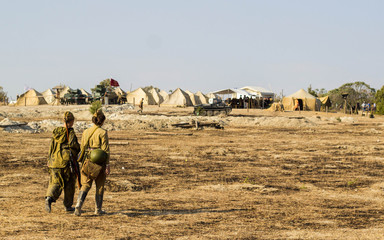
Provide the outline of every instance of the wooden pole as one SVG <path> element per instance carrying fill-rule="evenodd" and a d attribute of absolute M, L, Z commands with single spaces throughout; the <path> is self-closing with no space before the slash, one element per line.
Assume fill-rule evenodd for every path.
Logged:
<path fill-rule="evenodd" d="M 347 102 L 345 98 L 344 109 L 344 114 L 346 114 L 346 104 Z"/>

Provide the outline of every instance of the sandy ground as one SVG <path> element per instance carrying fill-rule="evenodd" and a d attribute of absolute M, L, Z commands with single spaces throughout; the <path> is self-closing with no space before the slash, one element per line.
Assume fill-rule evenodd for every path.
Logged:
<path fill-rule="evenodd" d="M 300 112 L 273 112 L 258 110 L 234 110 L 230 116 L 198 117 L 191 116 L 192 108 L 179 108 L 147 107 L 141 115 L 125 106 L 112 106 L 105 109 L 108 120 L 105 126 L 109 131 L 111 150 L 111 174 L 107 179 L 104 207 L 108 214 L 100 217 L 94 215 L 94 189 L 89 193 L 84 206 L 85 213 L 80 217 L 64 213 L 62 198 L 53 205 L 53 211 L 49 214 L 44 211 L 44 197 L 48 181 L 46 159 L 52 129 L 60 124 L 62 113 L 67 110 L 74 112 L 77 122 L 75 126 L 79 139 L 83 130 L 91 124 L 87 106 L 0 107 L 0 125 L 21 124 L 21 127 L 0 127 L 0 239 L 242 239 L 382 239 L 384 222 L 384 184 L 383 129 L 384 117 L 378 116 L 372 119 L 359 116 L 330 113 Z M 174 128 L 171 124 L 193 120 L 221 122 L 225 126 L 223 130 L 208 128 L 198 130 Z"/>

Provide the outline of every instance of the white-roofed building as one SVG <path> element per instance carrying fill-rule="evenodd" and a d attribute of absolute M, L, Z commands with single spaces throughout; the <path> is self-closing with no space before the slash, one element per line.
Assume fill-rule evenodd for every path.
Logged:
<path fill-rule="evenodd" d="M 232 98 L 237 99 L 248 97 L 251 98 L 255 98 L 256 96 L 256 95 L 242 89 L 232 88 L 228 88 L 230 89 L 223 89 L 218 91 L 212 92 L 213 94 L 222 96 L 221 98 L 224 100 L 228 98 Z"/>
<path fill-rule="evenodd" d="M 275 95 L 275 93 L 271 91 L 261 87 L 253 86 L 247 86 L 240 88 L 245 91 L 260 98 L 270 98 L 274 99 Z"/>

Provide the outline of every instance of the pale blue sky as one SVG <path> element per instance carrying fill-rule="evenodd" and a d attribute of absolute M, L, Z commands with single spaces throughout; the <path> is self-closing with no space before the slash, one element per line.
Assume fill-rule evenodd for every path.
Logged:
<path fill-rule="evenodd" d="M 180 0 L 133 1 L 125 0 L 68 0 L 64 1 L 46 0 L 0 0 L 0 84 L 11 98 L 23 93 L 26 86 L 42 91 L 62 83 L 74 88 L 84 88 L 88 90 L 102 80 L 111 77 L 117 80 L 124 90 L 153 85 L 167 91 L 179 87 L 186 90 L 207 92 L 224 88 L 241 87 L 248 85 L 265 87 L 279 93 L 283 88 L 286 95 L 307 87 L 332 89 L 348 82 L 363 81 L 378 89 L 384 84 L 384 0 L 266 0 L 262 1 L 252 0 L 203 0 L 184 1 Z"/>

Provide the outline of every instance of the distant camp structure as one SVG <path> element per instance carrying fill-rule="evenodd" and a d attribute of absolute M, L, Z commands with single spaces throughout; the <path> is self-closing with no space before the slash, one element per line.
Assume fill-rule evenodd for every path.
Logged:
<path fill-rule="evenodd" d="M 296 100 L 298 101 L 299 109 L 299 110 L 310 111 L 320 111 L 321 105 L 321 101 L 312 95 L 307 92 L 303 89 L 299 90 L 293 94 L 283 98 L 282 103 L 284 106 L 284 110 L 293 111 L 295 110 Z"/>
<path fill-rule="evenodd" d="M 196 94 L 196 96 L 200 99 L 198 100 L 202 103 L 200 104 L 208 104 L 208 97 L 205 95 L 200 91 L 199 90 Z"/>
<path fill-rule="evenodd" d="M 47 90 L 42 93 L 42 94 L 44 98 L 47 103 L 48 104 L 52 105 L 53 104 L 56 102 L 56 92 L 55 92 L 51 89 L 47 89 Z"/>
<path fill-rule="evenodd" d="M 261 109 L 267 108 L 273 103 L 274 99 L 274 93 L 263 88 L 259 87 L 251 87 L 247 86 L 242 88 L 232 88 L 224 89 L 213 92 L 208 95 L 211 98 L 215 97 L 223 99 L 229 105 L 233 108 L 243 109 L 244 108 L 263 108 Z"/>
<path fill-rule="evenodd" d="M 144 99 L 143 105 L 155 105 L 157 104 L 151 93 L 145 92 L 143 88 L 139 88 L 127 94 L 127 102 L 134 105 L 139 105 L 141 99 Z"/>
<path fill-rule="evenodd" d="M 193 106 L 193 104 L 188 94 L 184 91 L 179 88 L 177 88 L 173 93 L 169 95 L 169 96 L 162 104 L 162 105 L 171 106 Z"/>
<path fill-rule="evenodd" d="M 84 89 L 82 88 L 80 88 L 80 92 L 87 97 L 92 97 L 92 95 Z"/>
<path fill-rule="evenodd" d="M 169 94 L 165 91 L 152 86 L 143 88 L 139 88 L 130 92 L 126 92 L 118 86 L 116 87 L 110 87 L 99 84 L 92 88 L 92 95 L 84 89 L 72 89 L 68 86 L 62 84 L 50 89 L 48 89 L 41 94 L 35 90 L 27 92 L 20 96 L 15 105 L 21 106 L 48 104 L 52 105 L 69 104 L 87 104 L 99 100 L 104 104 L 122 104 L 126 103 L 138 106 L 143 98 L 143 105 L 182 106 L 186 107 L 204 104 L 209 104 L 209 100 L 220 99 L 233 108 L 266 108 L 272 100 L 273 103 L 274 93 L 262 88 L 249 86 L 239 89 L 235 88 L 229 89 L 225 89 L 210 93 L 206 95 L 199 91 L 195 93 L 190 91 L 178 88 Z"/>
<path fill-rule="evenodd" d="M 35 90 L 36 89 L 30 89 L 19 97 L 15 105 L 18 106 L 30 106 L 43 105 L 47 104 L 46 100 L 45 100 L 43 95 Z"/>
<path fill-rule="evenodd" d="M 118 97 L 117 103 L 122 104 L 123 104 L 127 102 L 127 94 L 124 90 L 119 87 L 116 87 L 114 90 L 114 91 Z"/>
<path fill-rule="evenodd" d="M 159 92 L 160 97 L 161 95 L 163 99 L 164 102 L 167 98 L 168 100 L 169 95 L 166 91 L 162 90 Z"/>
<path fill-rule="evenodd" d="M 197 105 L 202 104 L 198 96 L 195 94 L 187 90 L 185 92 L 188 94 L 191 100 L 193 105 Z"/>
<path fill-rule="evenodd" d="M 245 86 L 247 87 L 242 87 L 241 90 L 243 90 L 249 93 L 254 96 L 258 97 L 259 98 L 270 99 L 270 98 L 274 99 L 275 93 L 271 91 L 261 87 L 253 86 Z"/>
<path fill-rule="evenodd" d="M 332 103 L 329 96 L 324 96 L 326 97 L 320 97 L 319 100 L 320 100 L 322 105 L 321 108 L 323 110 L 327 112 L 329 111 L 329 107 L 330 109 L 332 105 Z"/>
<path fill-rule="evenodd" d="M 157 105 L 162 103 L 164 100 L 163 96 L 159 94 L 159 92 L 154 88 L 150 88 L 148 91 L 149 94 L 151 94 Z"/>

